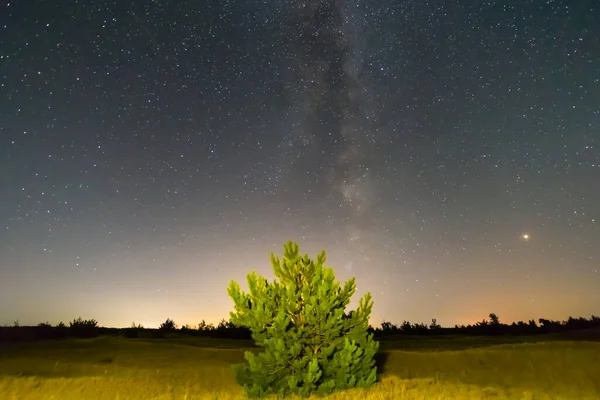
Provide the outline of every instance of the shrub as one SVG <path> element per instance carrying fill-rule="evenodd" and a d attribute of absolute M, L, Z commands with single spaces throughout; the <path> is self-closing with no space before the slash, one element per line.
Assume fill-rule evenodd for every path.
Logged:
<path fill-rule="evenodd" d="M 139 333 L 144 330 L 144 329 L 143 325 L 132 322 L 132 325 L 128 328 L 125 329 L 125 337 L 128 338 L 137 338 L 139 337 Z"/>
<path fill-rule="evenodd" d="M 231 313 L 231 323 L 249 328 L 257 345 L 263 349 L 259 354 L 245 352 L 247 363 L 235 365 L 234 370 L 237 380 L 243 387 L 248 397 L 259 397 L 273 393 L 283 396 L 294 393 L 305 397 L 315 393 L 323 395 L 355 387 L 368 387 L 376 381 L 375 355 L 379 345 L 367 331 L 369 317 L 373 304 L 369 293 L 360 300 L 357 310 L 346 313 L 345 309 L 356 289 L 355 280 L 351 278 L 342 288 L 336 280 L 332 269 L 324 267 L 326 258 L 323 250 L 315 262 L 307 256 L 300 257 L 297 243 L 287 242 L 284 247 L 283 261 L 271 254 L 271 260 L 277 280 L 271 283 L 254 272 L 248 275 L 249 294 L 242 292 L 237 282 L 231 281 L 228 291 L 229 296 L 233 299 L 235 311 Z"/>
<path fill-rule="evenodd" d="M 98 336 L 98 322 L 94 319 L 84 320 L 80 317 L 75 319 L 69 323 L 69 329 L 72 336 L 79 338 L 90 338 Z"/>
<path fill-rule="evenodd" d="M 166 321 L 162 323 L 159 327 L 159 330 L 164 331 L 174 331 L 177 329 L 177 325 L 175 323 L 172 319 L 167 319 Z"/>

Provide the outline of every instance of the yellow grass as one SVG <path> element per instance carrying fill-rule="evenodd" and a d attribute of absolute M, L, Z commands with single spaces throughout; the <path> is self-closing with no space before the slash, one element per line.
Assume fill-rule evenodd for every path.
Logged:
<path fill-rule="evenodd" d="M 243 361 L 243 349 L 230 348 L 235 342 L 191 338 L 183 340 L 155 340 L 112 338 L 98 338 L 89 340 L 73 340 L 61 342 L 34 343 L 0 348 L 0 400 L 31 400 L 35 399 L 78 400 L 140 400 L 159 399 L 240 400 L 246 398 L 232 376 L 230 364 Z M 585 400 L 600 399 L 600 342 L 557 341 L 553 342 L 497 345 L 460 350 L 435 351 L 423 350 L 389 350 L 381 382 L 367 390 L 354 390 L 327 397 L 333 400 L 381 400 L 394 399 L 425 400 L 458 399 L 562 399 Z"/>

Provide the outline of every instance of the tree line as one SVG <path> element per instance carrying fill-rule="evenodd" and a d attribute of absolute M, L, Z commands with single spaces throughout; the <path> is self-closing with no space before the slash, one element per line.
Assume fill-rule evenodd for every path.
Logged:
<path fill-rule="evenodd" d="M 122 336 L 128 338 L 141 338 L 160 339 L 175 335 L 184 335 L 225 339 L 251 340 L 251 332 L 249 328 L 237 326 L 230 321 L 223 319 L 216 325 L 203 320 L 195 326 L 189 324 L 179 325 L 172 319 L 168 319 L 160 325 L 158 329 L 146 328 L 140 324 L 132 323 L 130 327 L 124 328 L 116 328 L 100 327 L 96 319 L 83 319 L 79 317 L 66 324 L 62 322 L 53 326 L 47 322 L 41 323 L 36 326 L 22 326 L 16 321 L 10 326 L 0 327 L 0 342 L 78 338 L 93 338 L 101 335 L 116 336 Z M 571 317 L 563 321 L 543 319 L 513 322 L 509 324 L 501 322 L 496 314 L 491 313 L 488 318 L 474 324 L 445 327 L 440 326 L 434 318 L 429 324 L 404 321 L 398 325 L 386 320 L 377 327 L 370 326 L 368 331 L 378 338 L 392 337 L 398 335 L 428 336 L 433 335 L 480 335 L 484 336 L 493 335 L 524 335 L 573 332 L 587 329 L 600 328 L 600 317 L 593 315 L 588 319 L 581 317 L 577 318 Z"/>
<path fill-rule="evenodd" d="M 464 325 L 456 325 L 453 327 L 441 327 L 434 318 L 430 324 L 418 323 L 412 323 L 404 320 L 399 326 L 385 320 L 378 328 L 372 329 L 376 337 L 395 335 L 522 335 L 552 333 L 562 333 L 596 328 L 600 328 L 600 317 L 593 315 L 588 319 L 581 317 L 578 318 L 570 317 L 566 320 L 562 321 L 539 318 L 537 322 L 534 320 L 513 322 L 510 324 L 500 322 L 499 317 L 494 313 L 490 313 L 488 319 L 484 319 L 474 324 Z"/>

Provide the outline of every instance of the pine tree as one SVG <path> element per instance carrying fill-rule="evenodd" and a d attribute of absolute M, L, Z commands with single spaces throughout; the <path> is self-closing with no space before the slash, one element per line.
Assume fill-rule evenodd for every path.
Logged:
<path fill-rule="evenodd" d="M 247 276 L 249 293 L 242 292 L 235 280 L 230 283 L 228 294 L 233 299 L 235 312 L 230 313 L 232 324 L 249 328 L 256 343 L 263 350 L 256 354 L 249 351 L 245 353 L 246 363 L 235 365 L 234 369 L 237 381 L 242 385 L 248 397 L 260 397 L 270 394 L 288 395 L 294 393 L 306 397 L 313 393 L 322 395 L 355 387 L 367 387 L 375 383 L 377 377 L 374 357 L 380 345 L 367 330 L 369 317 L 373 304 L 370 294 L 366 294 L 360 301 L 357 309 L 346 313 L 345 309 L 356 289 L 354 277 L 342 286 L 335 279 L 333 270 L 324 266 L 326 259 L 324 250 L 318 256 L 316 262 L 310 259 L 308 255 L 300 256 L 297 243 L 287 242 L 284 247 L 283 261 L 271 254 L 271 260 L 277 280 L 270 282 L 253 272 Z"/>

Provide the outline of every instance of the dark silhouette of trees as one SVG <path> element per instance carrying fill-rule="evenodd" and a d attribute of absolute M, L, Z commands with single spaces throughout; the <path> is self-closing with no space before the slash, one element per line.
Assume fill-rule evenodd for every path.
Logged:
<path fill-rule="evenodd" d="M 137 324 L 133 321 L 130 327 L 125 329 L 125 336 L 128 338 L 137 338 L 141 335 L 139 334 L 144 331 L 144 327 L 140 324 Z"/>
<path fill-rule="evenodd" d="M 385 321 L 381 323 L 381 327 L 380 330 L 389 334 L 396 334 L 399 332 L 400 328 L 392 323 L 388 321 Z"/>
<path fill-rule="evenodd" d="M 35 326 L 24 326 L 14 323 L 9 326 L 0 327 L 0 342 L 36 340 L 57 340 L 71 338 L 90 338 L 100 335 L 122 336 L 133 339 L 138 337 L 153 338 L 164 338 L 167 332 L 171 335 L 177 334 L 202 337 L 249 340 L 252 336 L 249 328 L 237 326 L 230 321 L 222 320 L 216 326 L 203 320 L 196 326 L 184 325 L 178 330 L 175 323 L 171 320 L 165 327 L 171 327 L 175 329 L 146 329 L 142 325 L 133 323 L 130 327 L 122 329 L 99 327 L 96 320 L 85 320 L 78 318 L 71 321 L 68 326 L 62 322 L 54 326 L 47 322 L 40 323 Z M 434 318 L 429 325 L 419 323 L 414 324 L 404 320 L 401 325 L 396 325 L 389 321 L 383 321 L 379 327 L 369 327 L 369 332 L 380 338 L 399 335 L 531 335 L 576 332 L 596 329 L 597 334 L 590 333 L 592 340 L 595 336 L 600 340 L 600 317 L 592 315 L 589 319 L 570 317 L 565 321 L 557 321 L 541 318 L 539 320 L 517 321 L 505 325 L 495 314 L 489 314 L 489 320 L 483 320 L 472 325 L 456 325 L 452 327 L 441 327 Z"/>
<path fill-rule="evenodd" d="M 212 323 L 211 324 L 207 324 L 205 320 L 202 320 L 198 325 L 198 330 L 202 332 L 206 332 L 214 330 L 214 327 Z"/>
<path fill-rule="evenodd" d="M 73 337 L 82 338 L 92 338 L 98 336 L 98 322 L 94 319 L 83 320 L 80 316 L 69 323 L 69 329 Z"/>
<path fill-rule="evenodd" d="M 538 326 L 535 320 L 512 322 L 511 325 L 502 323 L 499 318 L 495 313 L 490 313 L 489 320 L 485 319 L 472 325 L 456 325 L 451 328 L 447 328 L 439 326 L 434 318 L 430 325 L 419 323 L 414 324 L 404 320 L 399 327 L 391 322 L 385 320 L 379 328 L 371 328 L 375 335 L 379 338 L 394 335 L 432 335 L 436 334 L 440 335 L 449 334 L 454 335 L 458 334 L 471 335 L 524 335 L 558 333 L 570 332 L 596 328 L 600 328 L 600 318 L 596 316 L 592 315 L 590 319 L 582 318 L 575 318 L 571 317 L 565 321 L 556 321 L 540 318 Z M 600 340 L 600 331 L 598 334 Z"/>
<path fill-rule="evenodd" d="M 404 333 L 411 333 L 412 331 L 413 325 L 410 323 L 411 322 L 404 320 L 400 326 L 400 330 Z"/>
<path fill-rule="evenodd" d="M 160 330 L 158 331 L 169 332 L 173 332 L 177 330 L 177 326 L 175 322 L 171 319 L 167 318 L 166 321 L 161 324 L 158 329 Z"/>
<path fill-rule="evenodd" d="M 499 326 L 500 324 L 500 322 L 498 317 L 495 313 L 491 313 L 489 314 L 490 324 L 492 325 Z"/>

